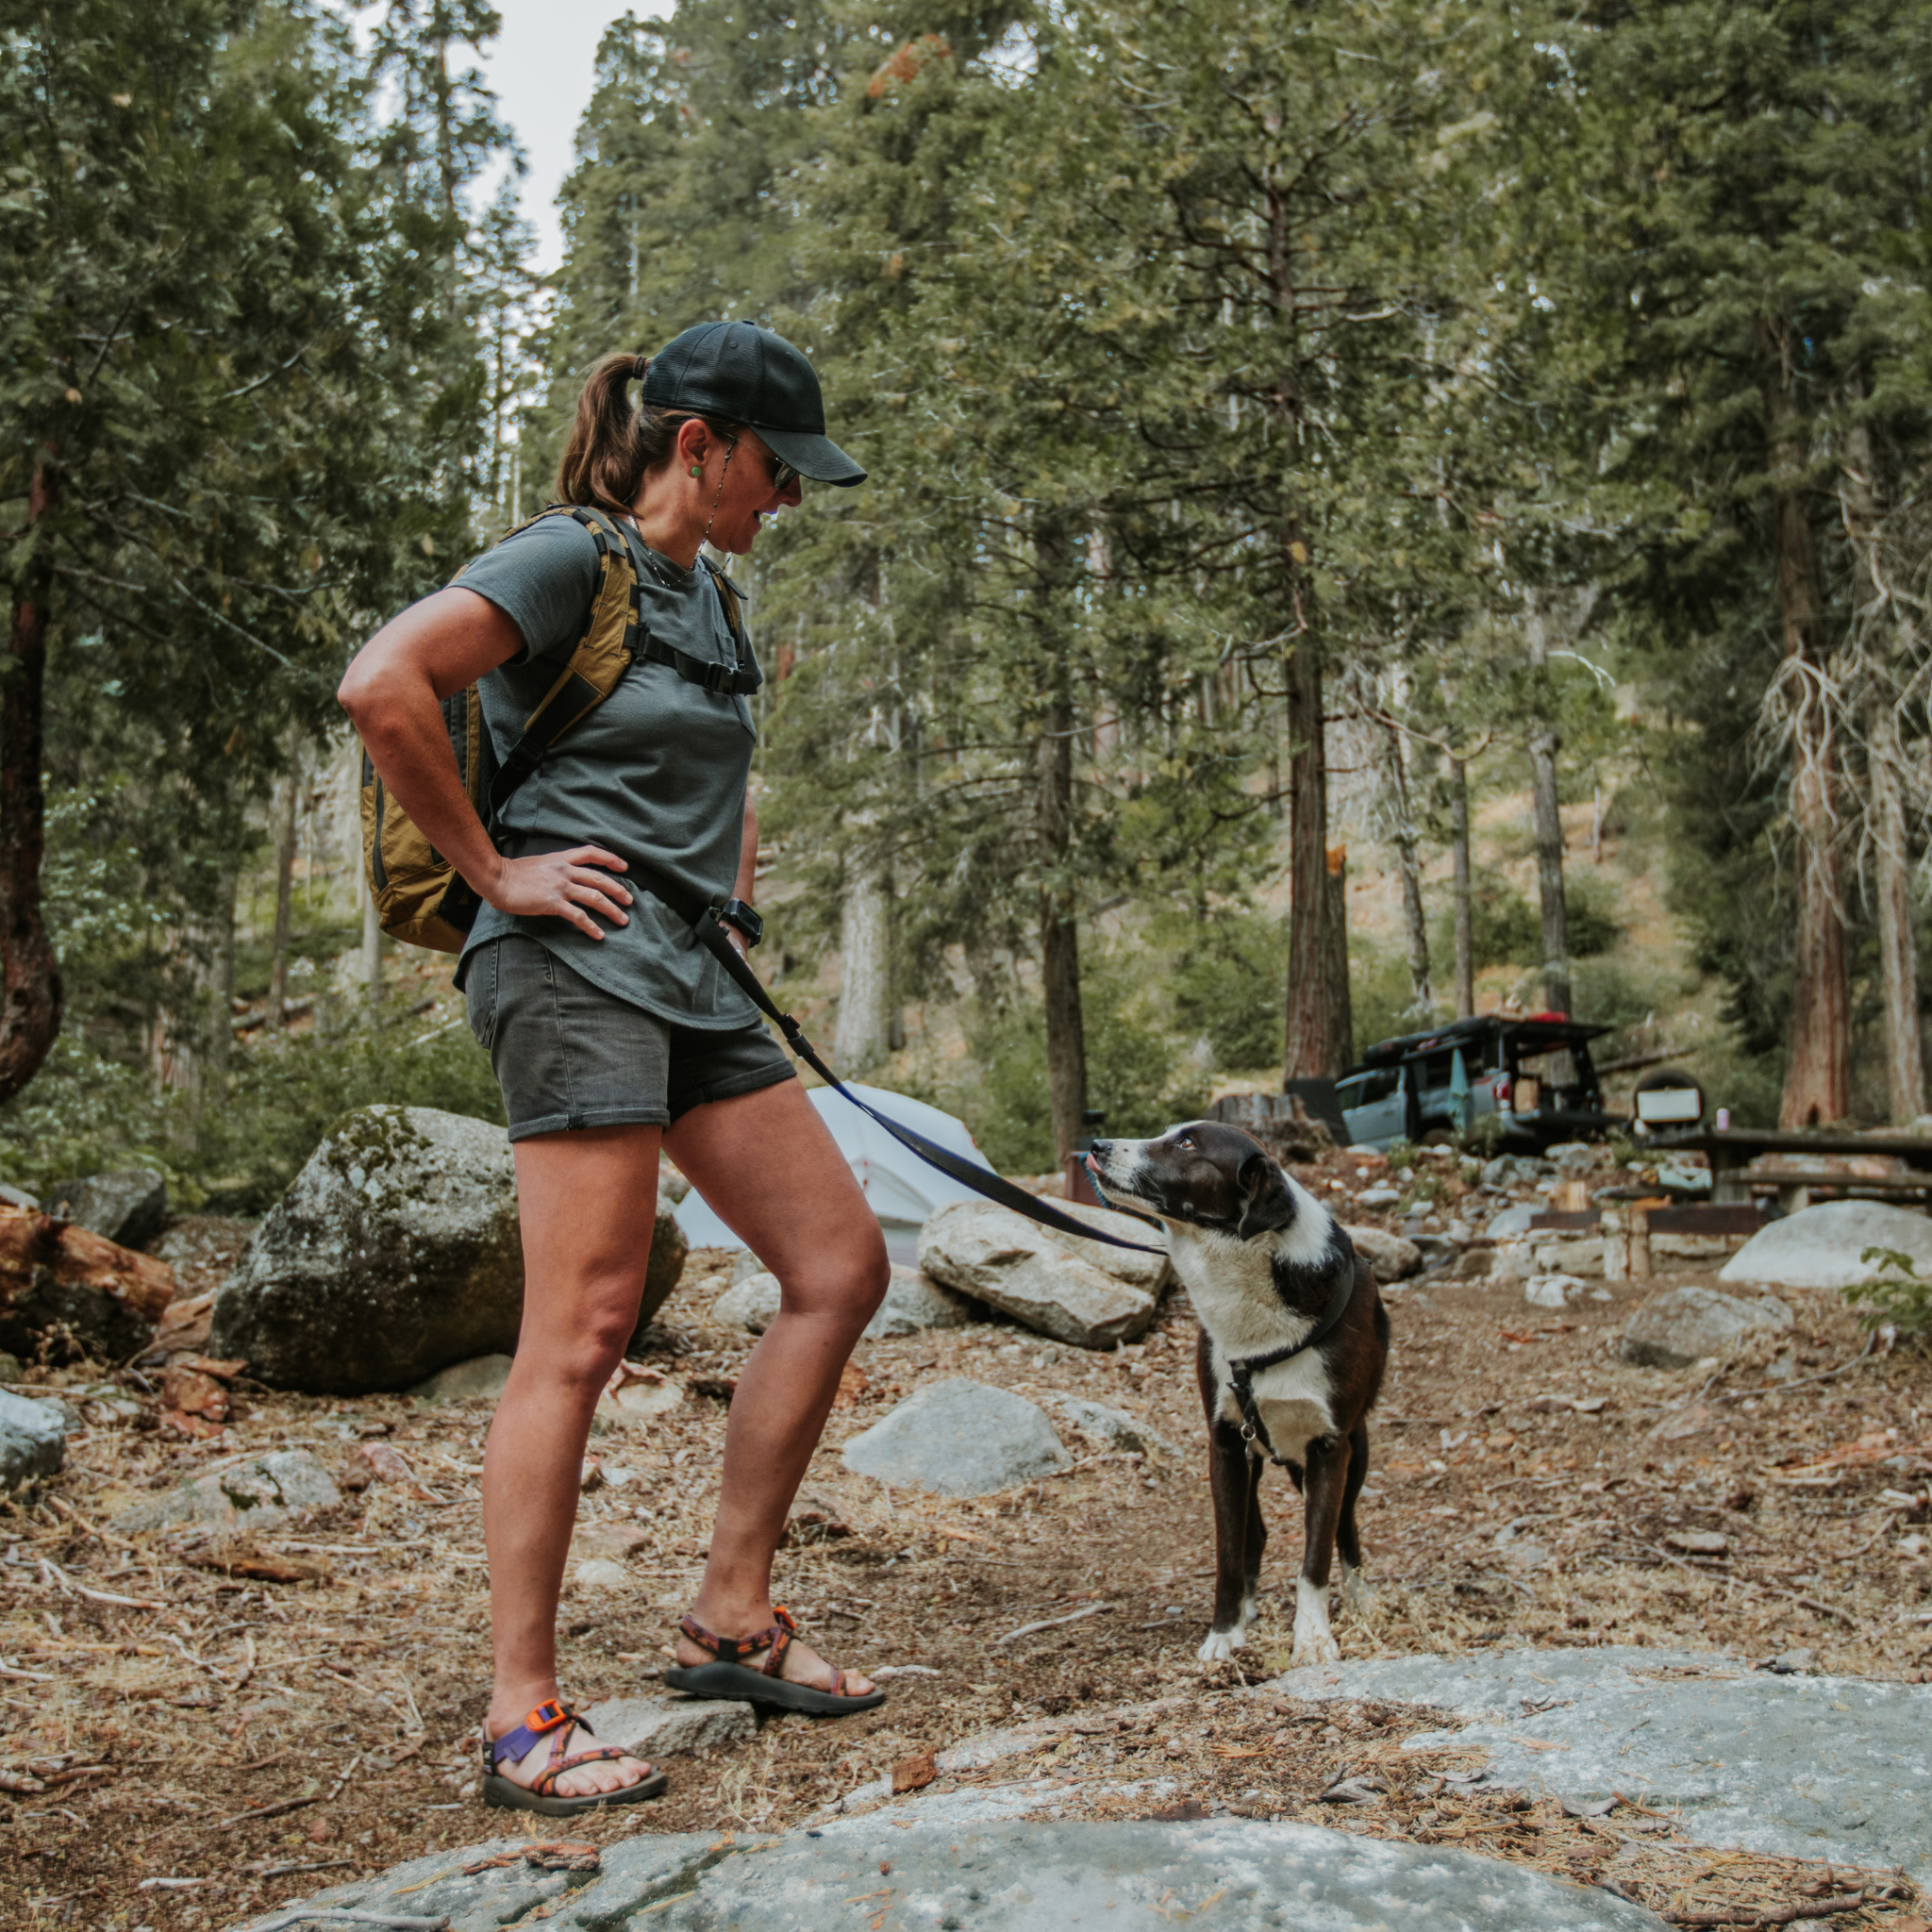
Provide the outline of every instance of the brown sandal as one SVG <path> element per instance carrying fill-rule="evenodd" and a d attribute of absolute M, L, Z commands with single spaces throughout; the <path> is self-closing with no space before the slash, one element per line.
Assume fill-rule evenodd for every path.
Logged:
<path fill-rule="evenodd" d="M 532 1810 L 549 1815 L 573 1815 L 609 1805 L 636 1802 L 659 1795 L 667 1788 L 666 1774 L 646 1763 L 644 1776 L 615 1790 L 572 1796 L 554 1795 L 555 1781 L 563 1774 L 591 1762 L 619 1760 L 635 1755 L 618 1747 L 601 1747 L 551 1760 L 527 1788 L 501 1775 L 497 1767 L 506 1759 L 517 1760 L 527 1755 L 541 1738 L 560 1728 L 573 1727 L 591 1737 L 595 1734 L 572 1707 L 553 1698 L 532 1709 L 524 1724 L 492 1741 L 485 1729 L 482 1735 L 482 1795 L 487 1806 Z"/>
<path fill-rule="evenodd" d="M 836 1688 L 830 1691 L 784 1680 L 781 1674 L 785 1657 L 799 1630 L 796 1622 L 783 1607 L 774 1607 L 773 1625 L 747 1638 L 736 1639 L 714 1634 L 687 1613 L 678 1624 L 681 1633 L 716 1660 L 701 1666 L 675 1668 L 666 1672 L 663 1680 L 670 1687 L 705 1698 L 750 1702 L 814 1715 L 840 1716 L 874 1708 L 886 1700 L 882 1690 L 857 1695 L 845 1692 L 846 1673 L 834 1667 Z M 743 1660 L 766 1648 L 770 1652 L 761 1667 L 753 1670 Z"/>

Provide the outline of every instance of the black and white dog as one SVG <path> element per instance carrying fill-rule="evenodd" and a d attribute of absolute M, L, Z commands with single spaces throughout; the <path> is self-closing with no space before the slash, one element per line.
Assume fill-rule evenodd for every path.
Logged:
<path fill-rule="evenodd" d="M 1265 1539 L 1257 1493 L 1264 1455 L 1284 1465 L 1306 1498 L 1305 1555 L 1297 1588 L 1292 1659 L 1295 1666 L 1339 1658 L 1328 1617 L 1331 1551 L 1340 1543 L 1345 1601 L 1365 1597 L 1354 1509 L 1368 1466 L 1367 1413 L 1377 1396 L 1387 1357 L 1390 1325 L 1373 1273 L 1322 1204 L 1238 1127 L 1205 1122 L 1180 1125 L 1148 1141 L 1094 1141 L 1088 1165 L 1108 1200 L 1156 1215 L 1168 1227 L 1173 1263 L 1201 1323 L 1196 1363 L 1210 1436 L 1210 1476 L 1217 1541 L 1217 1588 L 1212 1629 L 1198 1653 L 1203 1660 L 1226 1659 L 1246 1644 Z"/>

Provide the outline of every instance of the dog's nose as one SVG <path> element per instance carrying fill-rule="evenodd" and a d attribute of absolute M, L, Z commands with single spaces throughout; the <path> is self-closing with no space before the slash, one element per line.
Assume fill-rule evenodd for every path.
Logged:
<path fill-rule="evenodd" d="M 1090 1142 L 1090 1152 L 1094 1159 L 1103 1160 L 1110 1151 L 1111 1143 L 1104 1140 L 1094 1140 Z"/>

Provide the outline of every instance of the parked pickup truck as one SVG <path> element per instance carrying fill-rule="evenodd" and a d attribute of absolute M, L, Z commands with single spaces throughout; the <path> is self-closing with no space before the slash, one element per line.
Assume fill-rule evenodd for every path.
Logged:
<path fill-rule="evenodd" d="M 1605 1110 L 1588 1043 L 1612 1029 L 1579 1024 L 1557 1012 L 1525 1016 L 1484 1015 L 1377 1043 L 1337 1082 L 1337 1097 L 1353 1144 L 1383 1149 L 1397 1139 L 1418 1142 L 1465 1130 L 1486 1114 L 1498 1117 L 1505 1143 L 1527 1150 L 1559 1141 L 1595 1137 L 1627 1123 Z"/>

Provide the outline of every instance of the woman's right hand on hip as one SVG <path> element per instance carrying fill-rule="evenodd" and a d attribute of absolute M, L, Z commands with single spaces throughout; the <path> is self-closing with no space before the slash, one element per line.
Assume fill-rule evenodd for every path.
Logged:
<path fill-rule="evenodd" d="M 588 935 L 600 941 L 606 936 L 592 913 L 620 926 L 627 924 L 632 893 L 609 874 L 625 872 L 625 861 L 600 847 L 586 845 L 558 852 L 502 860 L 491 889 L 482 895 L 499 911 L 527 917 L 556 916 L 566 919 Z"/>

